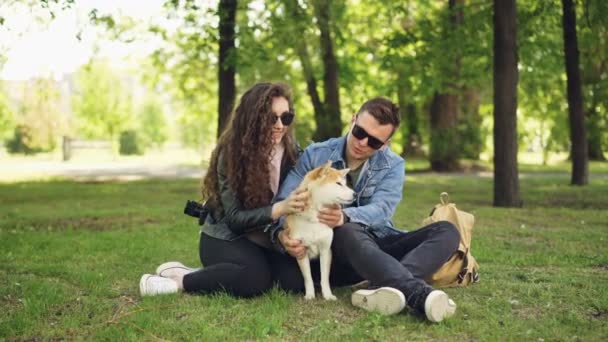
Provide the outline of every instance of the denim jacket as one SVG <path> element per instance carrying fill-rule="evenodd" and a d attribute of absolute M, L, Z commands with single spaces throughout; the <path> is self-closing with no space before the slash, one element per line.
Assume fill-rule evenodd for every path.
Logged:
<path fill-rule="evenodd" d="M 402 198 L 403 185 L 405 180 L 405 161 L 387 147 L 385 147 L 373 154 L 363 166 L 358 179 L 353 190 L 356 192 L 356 200 L 349 206 L 343 208 L 343 212 L 349 217 L 351 222 L 360 223 L 372 234 L 377 237 L 382 237 L 398 233 L 399 231 L 393 228 L 392 217 L 398 204 Z M 308 147 L 301 156 L 296 165 L 290 172 L 281 186 L 275 199 L 277 201 L 285 199 L 300 183 L 307 172 L 326 163 L 330 159 L 334 168 L 341 169 L 347 168 L 343 155 L 346 142 L 346 136 L 312 144 Z M 282 227 L 282 222 L 271 227 L 271 239 L 276 240 L 278 232 Z"/>

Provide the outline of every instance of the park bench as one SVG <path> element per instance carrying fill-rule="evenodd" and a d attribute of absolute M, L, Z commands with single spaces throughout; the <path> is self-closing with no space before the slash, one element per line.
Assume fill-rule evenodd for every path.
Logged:
<path fill-rule="evenodd" d="M 92 150 L 96 152 L 101 151 L 106 151 L 111 154 L 113 150 L 113 145 L 111 141 L 99 140 L 85 140 L 73 138 L 67 136 L 63 136 L 62 153 L 63 151 L 63 161 L 68 161 L 74 156 L 74 152 L 78 150 Z"/>

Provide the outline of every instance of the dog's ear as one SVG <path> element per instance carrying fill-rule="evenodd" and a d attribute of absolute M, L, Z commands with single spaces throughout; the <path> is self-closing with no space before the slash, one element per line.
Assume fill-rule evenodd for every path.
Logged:
<path fill-rule="evenodd" d="M 307 184 L 321 178 L 326 175 L 329 171 L 331 167 L 331 161 L 328 161 L 327 163 L 312 170 L 307 173 L 304 178 L 302 182 Z"/>
<path fill-rule="evenodd" d="M 333 162 L 330 160 L 329 160 L 322 166 L 320 175 L 326 175 L 329 171 L 331 168 Z"/>
<path fill-rule="evenodd" d="M 341 175 L 342 177 L 346 177 L 346 175 L 350 172 L 350 168 L 348 168 L 340 170 Z"/>

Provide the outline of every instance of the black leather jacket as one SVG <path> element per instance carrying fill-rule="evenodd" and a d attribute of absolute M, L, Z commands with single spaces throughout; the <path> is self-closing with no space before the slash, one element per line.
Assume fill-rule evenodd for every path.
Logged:
<path fill-rule="evenodd" d="M 223 154 L 220 153 L 217 166 L 220 197 L 223 209 L 215 208 L 210 208 L 210 214 L 207 218 L 206 222 L 201 226 L 201 232 L 206 234 L 212 237 L 224 240 L 233 240 L 238 238 L 249 232 L 264 230 L 267 226 L 273 223 L 271 216 L 272 205 L 251 209 L 245 209 L 235 193 L 230 189 L 226 175 Z M 279 185 L 283 181 L 287 174 L 293 166 L 286 163 L 284 155 L 281 165 L 280 180 Z"/>

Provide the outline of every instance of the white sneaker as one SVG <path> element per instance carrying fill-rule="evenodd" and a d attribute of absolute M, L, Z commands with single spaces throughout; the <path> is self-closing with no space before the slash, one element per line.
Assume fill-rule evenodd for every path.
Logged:
<path fill-rule="evenodd" d="M 181 278 L 186 274 L 191 273 L 197 269 L 190 268 L 186 266 L 179 262 L 171 261 L 173 262 L 167 262 L 162 264 L 158 266 L 156 270 L 156 274 L 162 277 L 169 278 L 174 278 L 177 276 Z"/>
<path fill-rule="evenodd" d="M 386 315 L 392 315 L 401 312 L 404 308 L 406 304 L 405 297 L 402 292 L 394 288 L 388 287 L 381 287 L 381 288 L 370 290 L 359 290 L 354 292 L 351 296 L 351 301 L 353 305 L 368 311 L 377 312 Z"/>
<path fill-rule="evenodd" d="M 160 294 L 169 294 L 178 292 L 178 284 L 173 280 L 168 278 L 164 278 L 156 275 L 144 274 L 140 280 L 140 292 L 141 296 L 152 296 Z"/>
<path fill-rule="evenodd" d="M 427 319 L 432 322 L 441 322 L 443 319 L 448 318 L 454 315 L 456 310 L 457 305 L 454 301 L 450 299 L 446 293 L 440 290 L 434 290 L 426 297 L 424 305 L 424 309 Z"/>

